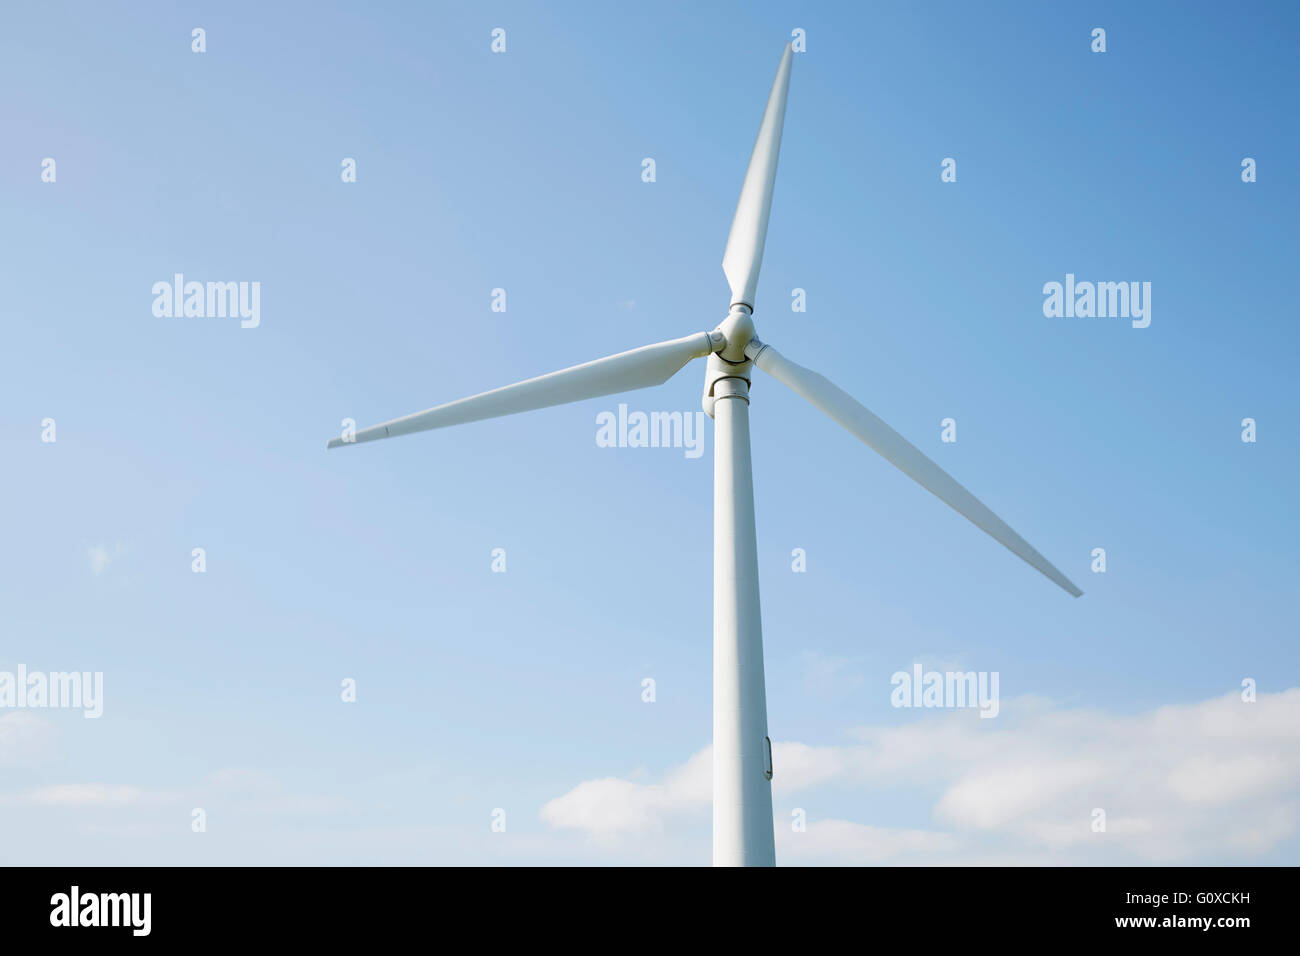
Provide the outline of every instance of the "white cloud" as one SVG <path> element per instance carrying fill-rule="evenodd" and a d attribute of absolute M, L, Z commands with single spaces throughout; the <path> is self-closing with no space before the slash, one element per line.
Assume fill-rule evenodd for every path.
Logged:
<path fill-rule="evenodd" d="M 244 768 L 225 768 L 207 774 L 205 782 L 223 791 L 247 794 L 275 792 L 280 788 L 277 781 L 270 775 L 262 771 Z"/>
<path fill-rule="evenodd" d="M 829 656 L 815 649 L 800 653 L 799 658 L 804 688 L 807 692 L 823 697 L 850 693 L 858 689 L 866 680 L 858 668 L 861 658 Z"/>
<path fill-rule="evenodd" d="M 827 746 L 780 742 L 774 745 L 775 796 L 808 791 L 798 799 L 808 812 L 807 831 L 791 834 L 788 819 L 776 821 L 782 855 L 839 862 L 971 862 L 972 855 L 1015 856 L 1019 862 L 1179 862 L 1247 857 L 1268 851 L 1295 833 L 1300 814 L 1300 687 L 1244 703 L 1237 694 L 1130 715 L 1054 708 L 1039 698 L 1006 701 L 1000 719 L 982 721 L 974 711 L 920 712 L 902 725 L 855 728 L 856 744 Z M 708 810 L 711 786 L 711 750 L 707 748 L 654 784 L 621 778 L 587 781 L 543 807 L 542 818 L 553 826 L 582 830 L 602 841 L 662 832 L 671 822 Z M 888 828 L 817 816 L 817 789 L 826 785 L 875 792 L 893 790 L 924 795 L 935 829 Z M 1105 833 L 1092 831 L 1093 811 L 1105 810 Z"/>
<path fill-rule="evenodd" d="M 95 544 L 87 547 L 86 554 L 93 574 L 98 577 L 115 560 L 124 554 L 125 550 L 121 542 L 114 542 L 111 547 L 105 544 Z"/>
<path fill-rule="evenodd" d="M 8 794 L 0 794 L 0 804 L 57 808 L 144 809 L 180 802 L 195 806 L 219 805 L 235 811 L 271 814 L 314 814 L 341 810 L 348 806 L 347 801 L 335 797 L 287 792 L 274 777 L 261 771 L 239 768 L 230 768 L 212 772 L 205 777 L 202 786 L 179 789 L 146 788 L 128 784 L 86 783 L 65 783 L 32 788 Z M 5 720 L 0 718 L 0 754 L 5 740 Z"/>
<path fill-rule="evenodd" d="M 107 548 L 102 545 L 94 545 L 87 548 L 87 553 L 93 574 L 98 575 L 110 564 L 112 559 L 109 554 Z"/>
<path fill-rule="evenodd" d="M 1106 766 L 1086 761 L 1055 760 L 1029 763 L 1013 763 L 984 772 L 973 771 L 958 779 L 944 794 L 936 808 L 939 815 L 960 826 L 983 829 L 996 829 L 1055 805 L 1072 793 L 1103 777 L 1107 772 Z"/>
<path fill-rule="evenodd" d="M 709 806 L 711 795 L 712 747 L 706 747 L 683 764 L 669 772 L 661 784 L 642 784 L 629 779 L 611 777 L 587 781 L 543 806 L 540 815 L 551 827 L 581 829 L 598 841 L 606 842 L 625 834 L 662 830 L 665 820 L 672 815 Z"/>
<path fill-rule="evenodd" d="M 800 863 L 853 861 L 862 864 L 890 863 L 915 858 L 915 862 L 940 862 L 943 854 L 951 853 L 960 842 L 950 834 L 924 830 L 883 828 L 836 819 L 809 822 L 805 832 L 795 833 L 787 826 L 777 826 L 776 831 L 778 857 L 784 861 Z"/>
<path fill-rule="evenodd" d="M 158 802 L 161 795 L 134 786 L 91 783 L 87 784 L 67 784 L 47 786 L 28 791 L 19 798 L 21 802 L 40 806 L 77 807 L 130 806 L 146 802 Z"/>

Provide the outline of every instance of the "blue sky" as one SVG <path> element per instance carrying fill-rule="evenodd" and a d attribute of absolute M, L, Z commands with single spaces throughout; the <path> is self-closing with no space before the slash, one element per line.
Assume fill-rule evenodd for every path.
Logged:
<path fill-rule="evenodd" d="M 1295 650 L 1297 345 L 1296 12 L 1287 5 L 1039 4 L 689 4 L 263 5 L 18 5 L 0 14 L 5 362 L 0 391 L 6 545 L 0 552 L 0 670 L 103 671 L 104 716 L 36 709 L 0 713 L 0 859 L 15 863 L 708 863 L 712 429 L 697 460 L 677 449 L 597 448 L 595 417 L 604 410 L 698 410 L 702 363 L 651 390 L 327 454 L 345 416 L 363 426 L 577 362 L 714 327 L 729 305 L 720 260 L 749 150 L 783 43 L 803 28 L 808 50 L 796 56 L 756 319 L 759 335 L 861 399 L 984 500 L 1087 592 L 1073 601 L 773 380 L 756 378 L 751 410 L 779 862 L 1300 862 L 1300 660 Z M 892 708 L 889 676 L 914 664 L 1000 673 L 1001 716 Z M 259 281 L 262 322 L 153 316 L 151 287 L 178 272 L 198 281 Z M 1043 285 L 1070 273 L 1082 280 L 1151 282 L 1152 322 L 1043 316 Z M 1096 806 L 1115 823 L 1103 836 L 1086 829 Z M 192 808 L 208 810 L 207 833 L 191 832 Z M 491 549 L 506 549 L 507 573 L 491 573 Z M 1107 30 L 1107 52 L 1090 51 L 1092 28 Z M 944 157 L 957 160 L 957 182 L 939 181 Z M 192 28 L 206 29 L 207 52 L 191 53 Z M 1257 161 L 1258 182 L 1242 183 L 1242 158 Z M 1095 547 L 1107 549 L 1106 573 L 1089 571 Z M 1258 682 L 1254 705 L 1238 699 L 1244 678 Z M 340 701 L 342 679 L 357 681 L 357 703 Z M 506 53 L 489 51 L 494 27 L 506 29 Z M 343 158 L 356 159 L 357 182 L 340 182 Z"/>

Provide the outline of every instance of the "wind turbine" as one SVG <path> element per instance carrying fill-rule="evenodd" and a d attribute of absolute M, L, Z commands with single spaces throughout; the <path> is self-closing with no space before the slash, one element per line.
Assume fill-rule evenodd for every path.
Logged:
<path fill-rule="evenodd" d="M 749 389 L 754 365 L 802 396 L 899 469 L 1073 596 L 1083 593 L 1000 518 L 896 431 L 825 377 L 793 362 L 756 337 L 752 315 L 773 194 L 793 55 L 787 43 L 772 86 L 746 172 L 723 259 L 723 269 L 731 289 L 729 315 L 712 330 L 632 350 L 468 397 L 329 440 L 329 448 L 430 430 L 664 384 L 693 359 L 707 357 L 703 405 L 715 424 L 714 526 L 713 865 L 775 865 L 771 794 L 772 758 L 767 726 L 749 427 Z"/>

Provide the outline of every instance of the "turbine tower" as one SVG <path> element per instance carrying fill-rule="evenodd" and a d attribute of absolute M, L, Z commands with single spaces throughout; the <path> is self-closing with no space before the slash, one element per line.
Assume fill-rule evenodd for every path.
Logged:
<path fill-rule="evenodd" d="M 772 756 L 767 724 L 749 426 L 749 388 L 755 366 L 809 401 L 899 469 L 1073 596 L 1083 593 L 1018 534 L 923 453 L 857 401 L 821 375 L 792 362 L 756 337 L 752 315 L 774 188 L 793 54 L 787 43 L 772 86 L 746 172 L 723 259 L 723 269 L 731 290 L 729 315 L 712 330 L 610 356 L 418 412 L 329 441 L 330 448 L 445 427 L 659 385 L 695 359 L 707 357 L 703 405 L 715 424 L 714 526 L 713 865 L 775 865 L 771 794 Z"/>

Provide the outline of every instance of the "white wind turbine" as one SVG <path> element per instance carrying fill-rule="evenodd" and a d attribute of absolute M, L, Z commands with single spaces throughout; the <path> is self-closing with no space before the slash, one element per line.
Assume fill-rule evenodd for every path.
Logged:
<path fill-rule="evenodd" d="M 714 330 L 635 349 L 428 409 L 328 441 L 331 448 L 476 421 L 663 384 L 693 359 L 707 357 L 703 404 L 715 423 L 714 582 L 713 865 L 773 865 L 775 861 L 771 795 L 772 757 L 767 725 L 748 412 L 751 371 L 754 365 L 801 395 L 899 469 L 1076 598 L 1082 592 L 1018 534 L 936 464 L 874 414 L 820 374 L 793 363 L 756 337 L 752 315 L 772 200 L 793 54 L 787 43 L 774 80 L 748 166 L 723 259 L 723 268 L 731 289 L 729 314 Z"/>

